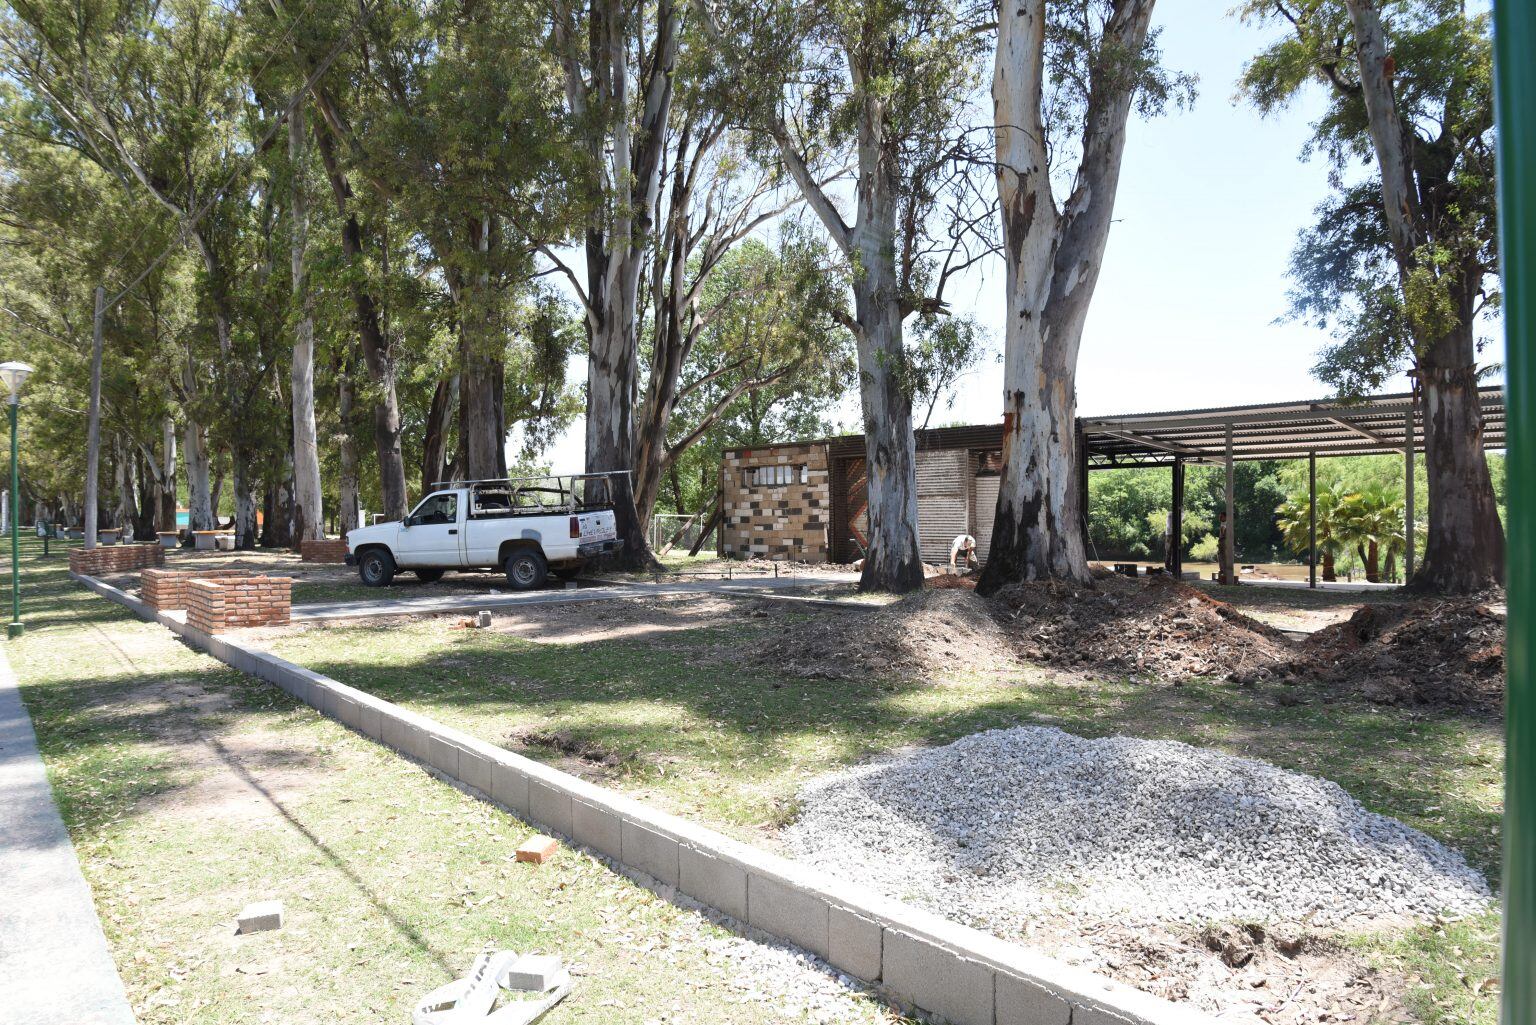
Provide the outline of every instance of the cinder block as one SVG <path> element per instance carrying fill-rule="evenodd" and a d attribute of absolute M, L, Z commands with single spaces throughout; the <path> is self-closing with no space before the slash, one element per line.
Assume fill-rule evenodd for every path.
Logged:
<path fill-rule="evenodd" d="M 612 858 L 623 861 L 622 836 L 622 821 L 618 814 L 610 809 L 579 798 L 572 798 L 572 826 L 571 835 L 574 840 Z"/>
<path fill-rule="evenodd" d="M 871 918 L 846 908 L 834 905 L 829 907 L 827 961 L 840 970 L 856 978 L 872 983 L 880 981 L 882 967 L 882 926 Z"/>
<path fill-rule="evenodd" d="M 359 713 L 359 723 L 358 728 L 362 733 L 371 738 L 382 741 L 382 728 L 383 718 L 380 708 L 371 702 L 361 700 L 357 702 Z"/>
<path fill-rule="evenodd" d="M 427 738 L 426 763 L 453 778 L 458 779 L 460 747 L 429 729 L 424 729 Z"/>
<path fill-rule="evenodd" d="M 493 784 L 492 763 L 482 752 L 461 746 L 458 750 L 458 762 L 457 777 L 462 783 L 487 795 L 492 794 Z"/>
<path fill-rule="evenodd" d="M 243 934 L 281 929 L 283 922 L 283 908 L 280 900 L 270 900 L 249 904 L 238 915 L 238 931 Z"/>
<path fill-rule="evenodd" d="M 1059 995 L 1034 980 L 1000 971 L 995 974 L 995 1009 L 996 1025 L 1069 1025 L 1073 1017 L 1073 1010 L 1070 1004 Z"/>
<path fill-rule="evenodd" d="M 679 888 L 691 897 L 744 923 L 748 914 L 747 887 L 747 871 L 739 865 L 689 845 L 679 845 Z"/>
<path fill-rule="evenodd" d="M 625 818 L 622 823 L 622 855 L 620 860 L 630 867 L 638 869 L 663 883 L 676 886 L 679 881 L 679 844 L 675 839 Z"/>
<path fill-rule="evenodd" d="M 524 954 L 509 969 L 502 984 L 513 990 L 541 993 L 560 983 L 565 971 L 560 957 L 552 955 Z"/>
<path fill-rule="evenodd" d="M 523 771 L 510 763 L 498 760 L 492 765 L 492 799 L 519 817 L 529 817 L 529 779 Z"/>
<path fill-rule="evenodd" d="M 887 993 L 901 1003 L 942 1018 L 954 1025 L 994 1025 L 994 972 L 988 966 L 961 956 L 945 947 L 895 929 L 885 929 L 883 937 L 882 984 Z"/>
<path fill-rule="evenodd" d="M 412 735 L 415 731 L 415 726 L 394 713 L 381 713 L 382 739 L 383 743 L 399 752 L 411 757 L 415 739 Z"/>
<path fill-rule="evenodd" d="M 344 694 L 336 694 L 332 696 L 333 713 L 335 719 L 351 729 L 358 730 L 360 717 L 359 706 L 356 700 Z"/>
<path fill-rule="evenodd" d="M 757 872 L 748 872 L 748 924 L 781 939 L 802 947 L 823 958 L 827 956 L 828 924 L 828 904 L 819 896 L 809 893 Z"/>
<path fill-rule="evenodd" d="M 529 779 L 529 816 L 532 821 L 567 837 L 572 834 L 572 800 L 569 794 L 540 779 Z"/>

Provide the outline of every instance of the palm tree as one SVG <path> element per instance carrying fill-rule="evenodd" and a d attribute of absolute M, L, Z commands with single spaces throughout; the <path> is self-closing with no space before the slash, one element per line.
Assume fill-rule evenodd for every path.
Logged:
<path fill-rule="evenodd" d="M 1367 582 L 1381 582 L 1381 556 L 1386 553 L 1391 571 L 1395 573 L 1395 559 L 1404 549 L 1404 523 L 1401 492 L 1379 483 L 1373 483 L 1343 497 L 1336 516 L 1336 529 L 1341 541 L 1355 548 L 1365 567 Z"/>
<path fill-rule="evenodd" d="M 1317 511 L 1316 534 L 1317 548 L 1322 558 L 1322 578 L 1326 583 L 1336 580 L 1335 557 L 1344 546 L 1338 531 L 1339 512 L 1342 497 L 1333 486 L 1325 484 L 1317 488 Z M 1277 508 L 1278 524 L 1282 532 L 1284 544 L 1292 551 L 1304 557 L 1310 555 L 1311 529 L 1311 507 L 1307 491 L 1297 491 Z"/>

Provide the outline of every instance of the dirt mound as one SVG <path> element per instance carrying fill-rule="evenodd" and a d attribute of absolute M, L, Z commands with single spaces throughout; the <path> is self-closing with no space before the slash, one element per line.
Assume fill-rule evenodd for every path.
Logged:
<path fill-rule="evenodd" d="M 1012 644 L 995 619 L 990 603 L 964 588 L 939 588 L 920 591 L 871 612 L 822 617 L 770 637 L 753 651 L 755 662 L 807 678 L 861 679 L 877 675 L 922 679 L 951 674 L 1000 674 L 1016 671 L 1020 666 L 1011 654 Z"/>
<path fill-rule="evenodd" d="M 1299 657 L 1283 668 L 1290 680 L 1316 680 L 1342 686 L 1361 697 L 1380 704 L 1428 705 L 1496 712 L 1503 706 L 1505 617 L 1501 610 L 1502 594 L 1402 603 L 1364 605 L 1348 620 L 1314 633 L 1303 645 Z"/>
<path fill-rule="evenodd" d="M 1279 631 L 1247 616 L 1198 589 L 1159 574 L 1142 579 L 1106 575 L 1087 588 L 1047 582 L 1015 584 L 1001 591 L 997 598 L 1012 610 L 1012 629 L 1022 656 L 1036 661 L 1093 671 L 1155 677 L 1174 682 L 1214 676 L 1246 681 L 1291 657 L 1290 645 Z"/>
<path fill-rule="evenodd" d="M 976 578 L 972 576 L 961 576 L 947 571 L 929 578 L 925 582 L 926 587 L 932 589 L 945 589 L 968 590 L 974 591 L 976 587 Z"/>

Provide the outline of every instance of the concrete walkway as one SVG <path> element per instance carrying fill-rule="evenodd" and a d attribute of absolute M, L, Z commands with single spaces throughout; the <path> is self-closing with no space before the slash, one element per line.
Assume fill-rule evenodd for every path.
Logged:
<path fill-rule="evenodd" d="M 792 594 L 797 587 L 840 581 L 841 577 L 790 577 L 786 576 L 654 583 L 645 582 L 604 584 L 577 588 L 491 594 L 448 594 L 429 597 L 383 598 L 372 601 L 344 601 L 301 604 L 292 607 L 291 620 L 296 622 L 406 615 L 421 615 L 503 609 L 526 605 L 567 604 L 628 598 L 709 593 L 739 594 L 794 601 L 812 605 L 857 609 L 874 608 L 868 603 L 817 598 Z"/>
<path fill-rule="evenodd" d="M 15 676 L 0 649 L 0 1019 L 31 1025 L 133 1025 L 135 1019 L 96 915 L 92 895 L 82 875 L 69 837 L 54 802 L 29 716 L 21 700 Z"/>

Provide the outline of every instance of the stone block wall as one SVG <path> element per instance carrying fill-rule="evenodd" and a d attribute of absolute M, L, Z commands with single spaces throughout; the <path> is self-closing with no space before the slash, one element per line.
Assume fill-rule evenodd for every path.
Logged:
<path fill-rule="evenodd" d="M 165 549 L 157 543 L 99 546 L 91 550 L 73 548 L 69 553 L 69 568 L 72 573 L 94 576 L 123 573 L 164 564 Z"/>
<path fill-rule="evenodd" d="M 344 563 L 347 552 L 346 538 L 328 538 L 321 540 L 305 539 L 300 541 L 301 561 L 305 563 Z"/>
<path fill-rule="evenodd" d="M 233 578 L 212 578 L 195 577 L 187 581 L 187 623 L 194 629 L 208 634 L 245 627 L 286 624 L 290 619 L 292 578 L 256 576 Z"/>
<path fill-rule="evenodd" d="M 721 554 L 747 558 L 785 559 L 816 563 L 829 561 L 830 492 L 827 448 L 824 443 L 816 442 L 726 452 L 722 466 L 723 518 L 721 532 Z M 807 467 L 804 482 L 791 470 L 791 483 L 767 485 L 753 484 L 750 473 L 755 467 L 772 466 Z"/>
<path fill-rule="evenodd" d="M 241 578 L 251 576 L 250 571 L 235 569 L 181 570 L 153 568 L 144 570 L 140 575 L 141 584 L 140 599 L 157 611 L 186 609 L 188 605 L 188 583 L 195 579 L 222 579 Z"/>

